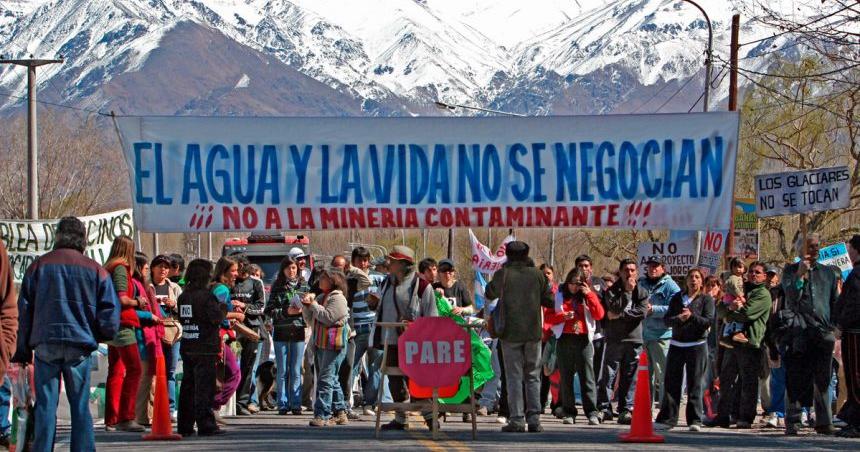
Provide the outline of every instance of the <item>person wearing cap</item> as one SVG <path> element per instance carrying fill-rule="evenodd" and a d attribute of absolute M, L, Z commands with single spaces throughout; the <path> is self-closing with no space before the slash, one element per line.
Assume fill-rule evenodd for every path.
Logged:
<path fill-rule="evenodd" d="M 678 285 L 666 271 L 663 262 L 652 256 L 646 262 L 646 275 L 640 278 L 638 285 L 649 293 L 649 302 L 646 317 L 643 323 L 643 335 L 644 345 L 648 360 L 650 381 L 651 396 L 654 401 L 663 400 L 664 390 L 663 386 L 664 372 L 669 345 L 672 334 L 671 328 L 664 320 L 665 315 L 669 308 L 670 301 L 674 295 L 682 291 Z"/>
<path fill-rule="evenodd" d="M 311 270 L 308 265 L 309 255 L 307 255 L 303 249 L 299 247 L 294 247 L 289 250 L 288 255 L 295 261 L 296 261 L 299 269 L 299 273 L 305 281 L 310 282 L 311 280 Z"/>
<path fill-rule="evenodd" d="M 370 346 L 371 333 L 375 325 L 376 313 L 369 307 L 368 298 L 371 293 L 378 293 L 379 286 L 384 279 L 381 275 L 369 274 L 371 262 L 370 253 L 367 248 L 360 246 L 353 249 L 351 256 L 351 264 L 347 277 L 348 294 L 347 298 L 350 309 L 350 321 L 356 334 L 351 341 L 354 345 L 354 355 L 350 361 L 348 384 L 344 386 L 349 391 L 362 369 L 362 359 L 366 354 L 367 358 L 366 374 L 368 378 L 362 388 L 363 414 L 368 415 L 373 415 L 381 377 L 379 371 L 382 355 L 381 351 Z M 358 413 L 350 413 L 354 417 L 358 417 Z"/>
<path fill-rule="evenodd" d="M 430 283 L 419 277 L 415 270 L 415 259 L 414 252 L 410 247 L 398 245 L 393 247 L 388 255 L 390 272 L 380 291 L 379 300 L 370 300 L 370 307 L 377 309 L 376 322 L 410 322 L 422 317 L 438 317 L 435 295 Z M 388 345 L 387 366 L 398 367 L 398 355 L 397 346 L 400 330 L 396 328 L 377 328 L 373 332 L 373 343 L 375 347 L 382 348 L 384 343 Z M 393 401 L 398 403 L 406 401 L 409 397 L 406 376 L 388 376 L 389 388 Z M 394 420 L 381 427 L 385 430 L 406 430 L 408 424 L 405 410 L 396 410 Z M 435 421 L 430 410 L 421 413 L 428 427 L 432 427 Z"/>
<path fill-rule="evenodd" d="M 444 259 L 438 262 L 438 290 L 442 290 L 442 294 L 452 306 L 454 315 L 468 316 L 474 312 L 472 297 L 465 285 L 457 279 L 457 276 L 453 261 L 449 259 Z"/>
<path fill-rule="evenodd" d="M 837 416 L 847 424 L 836 436 L 851 438 L 860 438 L 860 235 L 853 235 L 847 244 L 848 255 L 854 267 L 844 283 L 842 292 L 837 303 L 834 307 L 833 318 L 841 337 L 842 356 L 847 393 L 847 399 Z"/>
<path fill-rule="evenodd" d="M 150 264 L 150 288 L 153 292 L 165 315 L 179 321 L 177 302 L 182 292 L 180 285 L 169 279 L 169 275 L 173 271 L 174 261 L 171 256 L 162 254 L 155 257 Z M 180 341 L 176 341 L 173 345 L 162 344 L 166 368 L 171 418 L 175 419 L 177 415 L 177 407 L 175 398 L 176 388 L 176 371 L 180 354 Z"/>
<path fill-rule="evenodd" d="M 541 432 L 540 414 L 543 410 L 540 404 L 541 340 L 543 333 L 542 307 L 554 307 L 553 295 L 546 276 L 537 268 L 529 257 L 529 246 L 521 241 L 511 241 L 506 246 L 507 262 L 495 273 L 485 289 L 486 300 L 498 299 L 496 309 L 503 309 L 504 327 L 499 335 L 503 360 L 509 412 L 508 424 L 501 428 L 503 432 L 524 432 L 528 426 L 528 432 Z"/>

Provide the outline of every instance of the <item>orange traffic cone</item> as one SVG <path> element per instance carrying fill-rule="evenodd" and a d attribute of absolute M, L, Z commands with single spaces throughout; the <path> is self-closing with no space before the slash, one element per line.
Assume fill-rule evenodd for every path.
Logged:
<path fill-rule="evenodd" d="M 635 394 L 634 405 L 630 433 L 618 436 L 622 442 L 643 443 L 664 443 L 664 436 L 654 435 L 652 420 L 652 407 L 650 393 L 648 363 L 646 354 L 644 350 L 640 356 Z"/>
<path fill-rule="evenodd" d="M 164 359 L 163 355 L 156 357 L 156 378 L 155 397 L 153 409 L 152 429 L 150 434 L 143 435 L 143 440 L 150 441 L 174 441 L 183 439 L 181 435 L 173 433 L 169 410 L 169 405 L 167 380 Z"/>

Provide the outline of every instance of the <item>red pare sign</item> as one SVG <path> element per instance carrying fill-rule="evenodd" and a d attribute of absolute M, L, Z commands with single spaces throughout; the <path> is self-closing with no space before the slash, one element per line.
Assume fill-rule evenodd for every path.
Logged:
<path fill-rule="evenodd" d="M 456 384 L 462 376 L 466 375 L 471 367 L 471 345 L 469 333 L 451 319 L 442 317 L 424 317 L 412 322 L 398 340 L 398 359 L 399 366 L 407 376 L 421 386 L 432 387 L 441 387 Z"/>

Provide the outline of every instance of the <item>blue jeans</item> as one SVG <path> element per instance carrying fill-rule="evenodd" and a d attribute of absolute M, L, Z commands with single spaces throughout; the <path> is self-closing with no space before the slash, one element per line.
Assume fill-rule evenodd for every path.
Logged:
<path fill-rule="evenodd" d="M 367 364 L 366 368 L 367 382 L 362 389 L 363 391 L 363 402 L 364 406 L 372 406 L 376 404 L 381 377 L 380 369 L 382 356 L 382 351 L 371 347 L 369 347 L 370 331 L 365 333 L 357 334 L 354 338 L 355 348 L 354 365 L 352 375 L 352 382 L 359 374 L 362 367 L 361 359 L 366 353 L 367 357 Z"/>
<path fill-rule="evenodd" d="M 292 342 L 288 342 L 274 341 L 274 347 L 276 363 L 277 377 L 275 384 L 277 395 L 277 406 L 278 410 L 288 410 L 301 409 L 302 368 L 302 364 L 305 348 L 305 343 L 300 341 Z"/>
<path fill-rule="evenodd" d="M 263 346 L 268 344 L 269 340 L 265 339 L 258 342 L 256 357 L 251 373 L 249 387 L 250 395 L 249 404 L 259 405 L 259 400 L 257 388 L 257 372 L 259 365 L 267 361 L 269 357 L 268 349 Z"/>
<path fill-rule="evenodd" d="M 314 416 L 328 420 L 332 415 L 332 411 L 337 412 L 346 410 L 346 405 L 344 395 L 338 379 L 338 371 L 346 355 L 347 348 L 344 347 L 339 350 L 325 350 L 317 349 L 315 355 L 315 365 L 317 373 L 317 385 L 316 399 L 314 405 Z"/>
<path fill-rule="evenodd" d="M 780 418 L 785 418 L 785 403 L 786 389 L 785 370 L 784 366 L 779 366 L 781 367 L 771 369 L 770 382 L 771 402 L 769 407 L 767 407 L 767 411 L 775 414 Z"/>
<path fill-rule="evenodd" d="M 34 418 L 35 424 L 33 450 L 37 452 L 45 452 L 53 450 L 56 426 L 56 414 L 59 397 L 60 378 L 62 377 L 69 404 L 72 423 L 70 451 L 95 451 L 95 443 L 92 418 L 89 410 L 90 372 L 90 352 L 77 347 L 57 344 L 42 344 L 35 349 L 35 383 L 36 401 L 34 409 Z"/>
<path fill-rule="evenodd" d="M 177 409 L 176 402 L 176 370 L 180 356 L 180 345 L 181 341 L 178 341 L 171 346 L 162 343 L 162 348 L 164 355 L 166 370 L 170 411 L 174 413 Z"/>
<path fill-rule="evenodd" d="M 11 425 L 9 417 L 10 413 L 12 399 L 11 390 L 11 381 L 8 376 L 4 376 L 2 386 L 0 386 L 0 435 L 6 436 L 10 434 L 11 430 Z"/>

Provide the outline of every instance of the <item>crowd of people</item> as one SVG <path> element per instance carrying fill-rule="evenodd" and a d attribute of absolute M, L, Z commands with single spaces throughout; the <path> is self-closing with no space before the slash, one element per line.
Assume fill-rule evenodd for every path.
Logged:
<path fill-rule="evenodd" d="M 35 362 L 34 451 L 52 450 L 61 377 L 72 413 L 72 450 L 95 450 L 90 408 L 90 356 L 100 343 L 108 343 L 108 370 L 105 385 L 105 431 L 143 432 L 152 423 L 156 361 L 165 361 L 171 417 L 179 434 L 207 436 L 224 433 L 221 408 L 232 402 L 237 415 L 253 416 L 265 409 L 289 417 L 312 411 L 310 427 L 338 426 L 375 413 L 381 397 L 398 403 L 410 399 L 407 377 L 381 374 L 384 345 L 389 347 L 386 366 L 397 366 L 399 328 L 376 328 L 376 322 L 408 322 L 438 315 L 440 300 L 453 315 L 480 319 L 489 324 L 483 337 L 491 352 L 495 376 L 476 391 L 479 416 L 496 416 L 505 432 L 540 432 L 547 409 L 565 424 L 575 424 L 580 413 L 586 424 L 631 424 L 635 390 L 640 354 L 647 356 L 657 430 L 677 428 L 685 392 L 685 422 L 691 432 L 707 427 L 751 429 L 761 406 L 763 424 L 795 436 L 801 428 L 856 438 L 860 431 L 860 234 L 847 241 L 854 270 L 844 282 L 838 269 L 817 263 L 819 238 L 813 234 L 797 246 L 799 261 L 778 267 L 733 258 L 725 275 L 706 275 L 696 267 L 677 280 L 668 275 L 662 261 L 622 259 L 615 272 L 595 276 L 592 257 L 582 254 L 560 280 L 551 264 L 535 265 L 524 241 L 507 243 L 507 261 L 488 281 L 480 305 L 459 278 L 454 260 L 417 259 L 411 248 L 396 245 L 387 256 L 374 258 L 364 246 L 334 257 L 328 265 L 315 265 L 304 250 L 294 247 L 281 262 L 270 288 L 264 287 L 262 270 L 242 255 L 222 257 L 216 262 L 196 258 L 186 265 L 181 255 L 144 256 L 129 236 L 116 237 L 105 266 L 85 257 L 86 229 L 78 219 L 67 216 L 57 225 L 55 249 L 34 261 L 23 278 L 15 314 L 15 294 L 4 249 L 0 269 L 2 372 L 9 361 L 23 364 Z M 384 430 L 404 430 L 410 427 L 405 412 L 399 409 Z M 441 426 L 428 410 L 421 413 L 428 428 Z M 182 378 L 177 398 L 177 374 L 181 359 Z"/>

